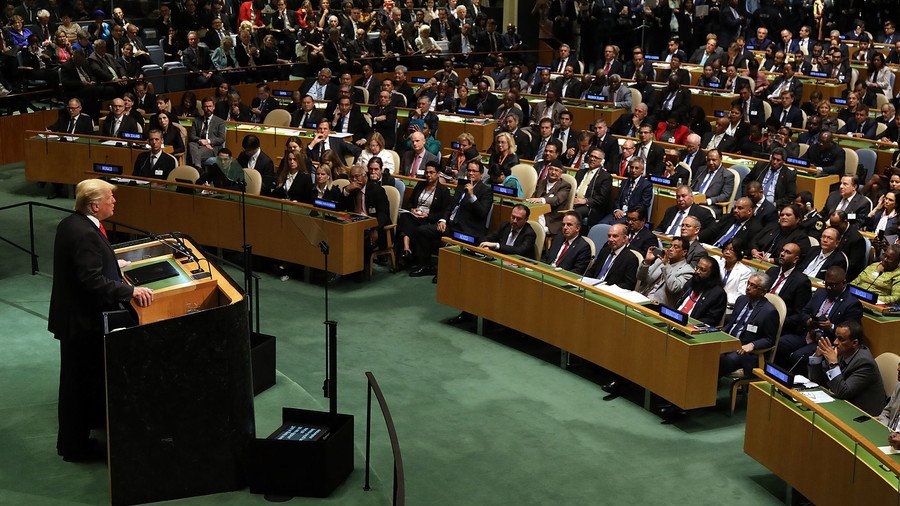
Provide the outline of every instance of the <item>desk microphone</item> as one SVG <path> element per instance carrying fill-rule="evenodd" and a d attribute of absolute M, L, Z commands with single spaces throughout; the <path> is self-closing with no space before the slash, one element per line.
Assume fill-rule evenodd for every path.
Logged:
<path fill-rule="evenodd" d="M 808 358 L 805 356 L 801 356 L 795 363 L 792 367 L 788 369 L 787 374 L 790 375 L 797 366 L 802 362 L 804 358 Z"/>

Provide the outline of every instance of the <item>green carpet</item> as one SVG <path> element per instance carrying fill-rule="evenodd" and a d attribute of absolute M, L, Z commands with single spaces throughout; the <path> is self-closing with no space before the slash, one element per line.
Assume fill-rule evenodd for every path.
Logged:
<path fill-rule="evenodd" d="M 775 504 L 783 499 L 784 484 L 743 453 L 743 412 L 727 417 L 727 388 L 720 389 L 720 407 L 698 411 L 676 424 L 661 424 L 658 417 L 642 408 L 642 392 L 634 389 L 624 397 L 604 403 L 600 385 L 606 373 L 573 357 L 569 371 L 559 368 L 559 351 L 507 329 L 487 324 L 487 337 L 442 323 L 457 311 L 437 304 L 430 278 L 412 278 L 377 267 L 373 281 L 362 285 L 341 279 L 331 291 L 331 317 L 339 322 L 340 411 L 355 415 L 356 471 L 328 500 L 294 499 L 290 503 L 390 504 L 392 472 L 390 448 L 380 413 L 373 411 L 373 491 L 362 491 L 366 395 L 365 371 L 372 371 L 380 383 L 394 417 L 405 465 L 408 504 L 710 504 Z M 34 210 L 41 274 L 30 276 L 30 259 L 4 242 L 0 244 L 0 319 L 4 325 L 0 378 L 0 446 L 4 449 L 0 472 L 0 504 L 101 504 L 108 501 L 105 465 L 66 464 L 55 453 L 58 350 L 45 325 L 52 277 L 52 232 L 63 214 L 45 209 Z M 281 406 L 328 409 L 321 388 L 324 372 L 323 287 L 294 280 L 283 282 L 263 272 L 261 282 L 261 331 L 278 337 L 278 384 L 256 398 L 257 436 L 266 436 L 279 425 Z M 0 167 L 0 206 L 30 200 L 71 208 L 72 200 L 45 201 L 41 188 L 24 180 L 22 165 Z M 0 236 L 27 246 L 27 208 L 0 211 Z M 243 491 L 172 501 L 179 504 L 264 504 L 264 498 Z"/>

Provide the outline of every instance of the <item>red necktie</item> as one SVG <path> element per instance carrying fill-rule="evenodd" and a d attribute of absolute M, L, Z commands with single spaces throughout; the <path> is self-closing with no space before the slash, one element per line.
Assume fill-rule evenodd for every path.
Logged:
<path fill-rule="evenodd" d="M 624 177 L 626 170 L 627 160 L 623 160 L 623 161 L 620 167 L 620 174 L 618 174 L 622 177 Z"/>
<path fill-rule="evenodd" d="M 777 290 L 783 282 L 785 278 L 783 273 L 778 276 L 776 283 L 775 283 L 770 291 L 770 292 L 774 294 L 777 294 Z"/>
<path fill-rule="evenodd" d="M 558 264 L 562 259 L 566 253 L 569 247 L 569 242 L 565 241 L 563 246 L 555 262 L 554 263 L 555 266 L 558 266 Z"/>
<path fill-rule="evenodd" d="M 699 293 L 696 299 L 694 297 L 694 292 L 692 292 L 679 309 L 683 312 L 689 314 L 693 308 L 695 304 L 699 298 Z"/>
<path fill-rule="evenodd" d="M 108 239 L 107 233 L 102 223 L 99 223 L 99 229 L 103 236 Z"/>
<path fill-rule="evenodd" d="M 583 155 L 584 154 L 580 154 L 576 160 L 576 162 L 574 166 L 573 164 L 573 168 L 577 170 L 580 169 L 582 163 Z"/>

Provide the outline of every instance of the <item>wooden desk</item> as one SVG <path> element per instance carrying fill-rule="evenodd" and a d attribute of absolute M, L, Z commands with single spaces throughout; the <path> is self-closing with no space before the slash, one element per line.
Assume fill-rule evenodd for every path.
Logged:
<path fill-rule="evenodd" d="M 319 227 L 330 247 L 329 270 L 342 275 L 360 271 L 363 267 L 363 231 L 375 225 L 375 220 L 370 218 L 360 221 L 345 223 L 309 216 L 310 206 L 265 197 L 247 196 L 247 242 L 252 245 L 254 254 L 324 270 L 324 258 L 317 245 L 320 239 L 315 237 L 308 239 L 300 226 Z M 231 191 L 229 199 L 187 194 L 146 186 L 119 185 L 116 192 L 117 204 L 115 221 L 155 232 L 176 230 L 192 236 L 200 244 L 241 251 L 241 207 L 236 193 Z"/>
<path fill-rule="evenodd" d="M 666 326 L 658 327 L 659 319 L 644 315 L 613 299 L 591 291 L 584 292 L 563 288 L 567 278 L 539 274 L 521 267 L 503 265 L 497 260 L 490 262 L 462 254 L 457 249 L 443 248 L 439 251 L 437 302 L 455 307 L 522 332 L 612 371 L 685 409 L 714 406 L 717 398 L 719 354 L 735 349 L 736 339 L 724 333 L 698 334 L 687 339 L 668 332 Z"/>
<path fill-rule="evenodd" d="M 750 384 L 747 411 L 744 451 L 818 506 L 875 505 L 897 504 L 898 498 L 898 478 L 893 472 L 885 471 L 879 462 L 864 447 L 855 445 L 852 439 L 821 416 L 813 416 L 812 412 L 799 408 L 779 393 L 772 395 L 770 383 L 759 382 Z M 831 403 L 816 405 L 818 409 L 827 410 L 877 446 L 887 445 L 888 429 L 872 419 L 861 423 L 851 421 L 854 417 L 866 414 L 844 401 L 836 400 Z M 897 456 L 890 456 L 895 462 L 900 461 Z"/>

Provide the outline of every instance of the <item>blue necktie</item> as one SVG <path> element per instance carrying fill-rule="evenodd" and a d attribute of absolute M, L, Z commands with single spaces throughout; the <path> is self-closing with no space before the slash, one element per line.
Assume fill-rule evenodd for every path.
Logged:
<path fill-rule="evenodd" d="M 614 258 L 615 254 L 614 252 L 610 252 L 610 253 L 603 265 L 600 272 L 599 278 L 602 282 L 605 278 L 610 268 Z"/>
<path fill-rule="evenodd" d="M 715 246 L 720 248 L 733 237 L 740 228 L 742 224 L 740 223 L 735 223 L 715 244 Z"/>
<path fill-rule="evenodd" d="M 676 216 L 673 220 L 672 224 L 668 230 L 666 235 L 675 236 L 679 234 L 680 225 L 684 218 L 687 211 L 679 211 Z"/>

